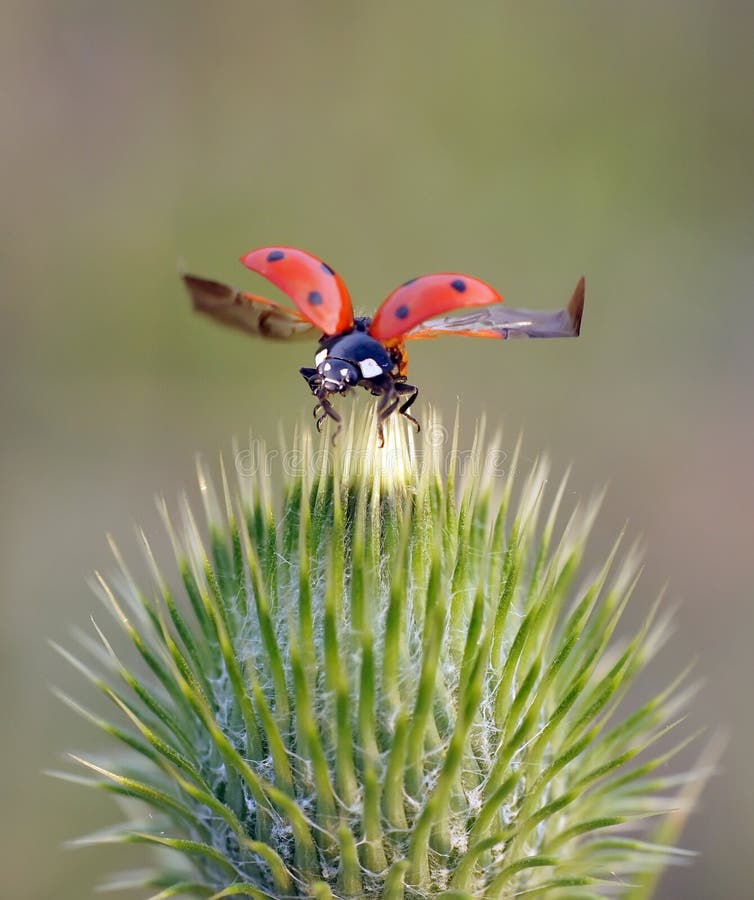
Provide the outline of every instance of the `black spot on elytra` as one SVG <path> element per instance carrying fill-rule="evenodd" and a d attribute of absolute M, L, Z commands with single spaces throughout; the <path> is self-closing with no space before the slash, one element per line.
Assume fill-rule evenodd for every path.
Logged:
<path fill-rule="evenodd" d="M 320 292 L 316 291 L 311 291 L 308 295 L 307 299 L 309 303 L 314 306 L 322 305 L 323 301 L 323 298 Z"/>
<path fill-rule="evenodd" d="M 329 275 L 333 276 L 335 275 L 335 271 L 326 263 L 325 262 L 321 262 L 321 267 L 325 273 L 329 274 Z"/>
<path fill-rule="evenodd" d="M 281 250 L 273 250 L 268 253 L 266 258 L 268 262 L 276 262 L 281 260 L 285 258 L 285 253 Z"/>
<path fill-rule="evenodd" d="M 401 286 L 404 287 L 408 286 L 414 283 L 417 279 L 418 278 L 414 277 L 404 282 Z"/>
<path fill-rule="evenodd" d="M 409 308 L 406 304 L 401 304 L 395 311 L 395 316 L 400 319 L 405 319 L 409 314 Z"/>
<path fill-rule="evenodd" d="M 451 281 L 450 286 L 457 292 L 462 293 L 466 291 L 467 285 L 465 281 L 460 278 L 458 278 Z"/>

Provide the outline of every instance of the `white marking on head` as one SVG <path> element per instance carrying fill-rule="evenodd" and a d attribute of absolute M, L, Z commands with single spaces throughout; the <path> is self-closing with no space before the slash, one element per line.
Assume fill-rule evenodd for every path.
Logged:
<path fill-rule="evenodd" d="M 329 371 L 332 367 L 330 363 L 328 362 L 329 363 L 325 363 L 324 368 L 325 371 Z"/>
<path fill-rule="evenodd" d="M 341 376 L 343 376 L 344 377 L 348 375 L 348 371 L 350 371 L 346 368 L 341 368 L 340 371 Z"/>
<path fill-rule="evenodd" d="M 327 358 L 328 353 L 327 349 L 321 349 L 315 356 L 315 365 L 318 366 Z"/>
<path fill-rule="evenodd" d="M 360 362 L 359 365 L 363 377 L 368 378 L 372 378 L 377 377 L 383 374 L 383 368 L 373 359 L 369 358 Z"/>

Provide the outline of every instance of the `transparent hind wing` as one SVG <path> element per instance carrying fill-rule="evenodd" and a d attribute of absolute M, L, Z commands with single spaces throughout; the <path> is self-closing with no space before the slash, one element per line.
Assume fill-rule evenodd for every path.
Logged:
<path fill-rule="evenodd" d="M 317 337 L 322 333 L 307 318 L 298 311 L 258 296 L 243 292 L 220 282 L 185 274 L 182 278 L 192 300 L 194 309 L 220 323 L 256 336 L 282 341 L 305 340 Z"/>
<path fill-rule="evenodd" d="M 426 339 L 450 335 L 506 339 L 520 337 L 537 338 L 574 337 L 579 336 L 584 303 L 585 281 L 583 276 L 579 281 L 567 307 L 556 311 L 547 311 L 507 308 L 501 305 L 488 307 L 465 314 L 442 316 L 427 320 L 419 327 L 405 335 L 405 340 Z"/>

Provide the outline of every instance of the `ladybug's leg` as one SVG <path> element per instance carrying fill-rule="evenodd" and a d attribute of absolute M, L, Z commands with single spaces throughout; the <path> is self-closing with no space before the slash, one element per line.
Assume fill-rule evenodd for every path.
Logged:
<path fill-rule="evenodd" d="M 315 408 L 315 415 L 318 408 L 322 408 L 322 412 L 315 422 L 318 432 L 321 432 L 324 421 L 328 418 L 332 419 L 337 424 L 337 428 L 332 437 L 333 444 L 342 427 L 342 418 L 336 411 L 324 393 L 317 393 L 318 404 Z"/>
<path fill-rule="evenodd" d="M 384 386 L 380 400 L 377 406 L 377 431 L 379 444 L 380 448 L 384 446 L 384 435 L 383 424 L 394 412 L 399 402 L 399 394 L 396 390 L 394 384 L 390 383 L 389 385 Z"/>
<path fill-rule="evenodd" d="M 316 369 L 308 367 L 301 367 L 300 374 L 304 377 L 313 394 L 319 398 L 321 384 L 321 380 Z M 319 403 L 314 407 L 313 414 L 316 417 L 320 408 L 320 404 Z"/>
<path fill-rule="evenodd" d="M 312 413 L 316 420 L 316 425 L 318 432 L 321 432 L 322 425 L 326 418 L 332 418 L 338 425 L 338 429 L 335 434 L 340 431 L 341 422 L 341 418 L 335 411 L 331 404 L 327 399 L 327 394 L 322 385 L 322 380 L 315 368 L 306 367 L 302 367 L 299 372 L 304 378 L 318 401 L 313 409 Z"/>
<path fill-rule="evenodd" d="M 405 383 L 395 383 L 395 389 L 397 394 L 402 395 L 410 394 L 409 398 L 399 408 L 399 413 L 411 421 L 416 426 L 417 432 L 421 431 L 421 425 L 414 416 L 407 412 L 417 398 L 419 391 L 418 387 Z"/>

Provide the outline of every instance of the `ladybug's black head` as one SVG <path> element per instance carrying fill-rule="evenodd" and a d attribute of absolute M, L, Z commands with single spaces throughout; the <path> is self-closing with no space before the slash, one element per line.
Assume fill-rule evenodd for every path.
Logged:
<path fill-rule="evenodd" d="M 357 366 L 347 360 L 327 355 L 326 351 L 321 351 L 324 355 L 320 360 L 320 353 L 317 359 L 317 373 L 325 390 L 330 393 L 343 392 L 350 387 L 357 385 L 362 376 Z"/>

